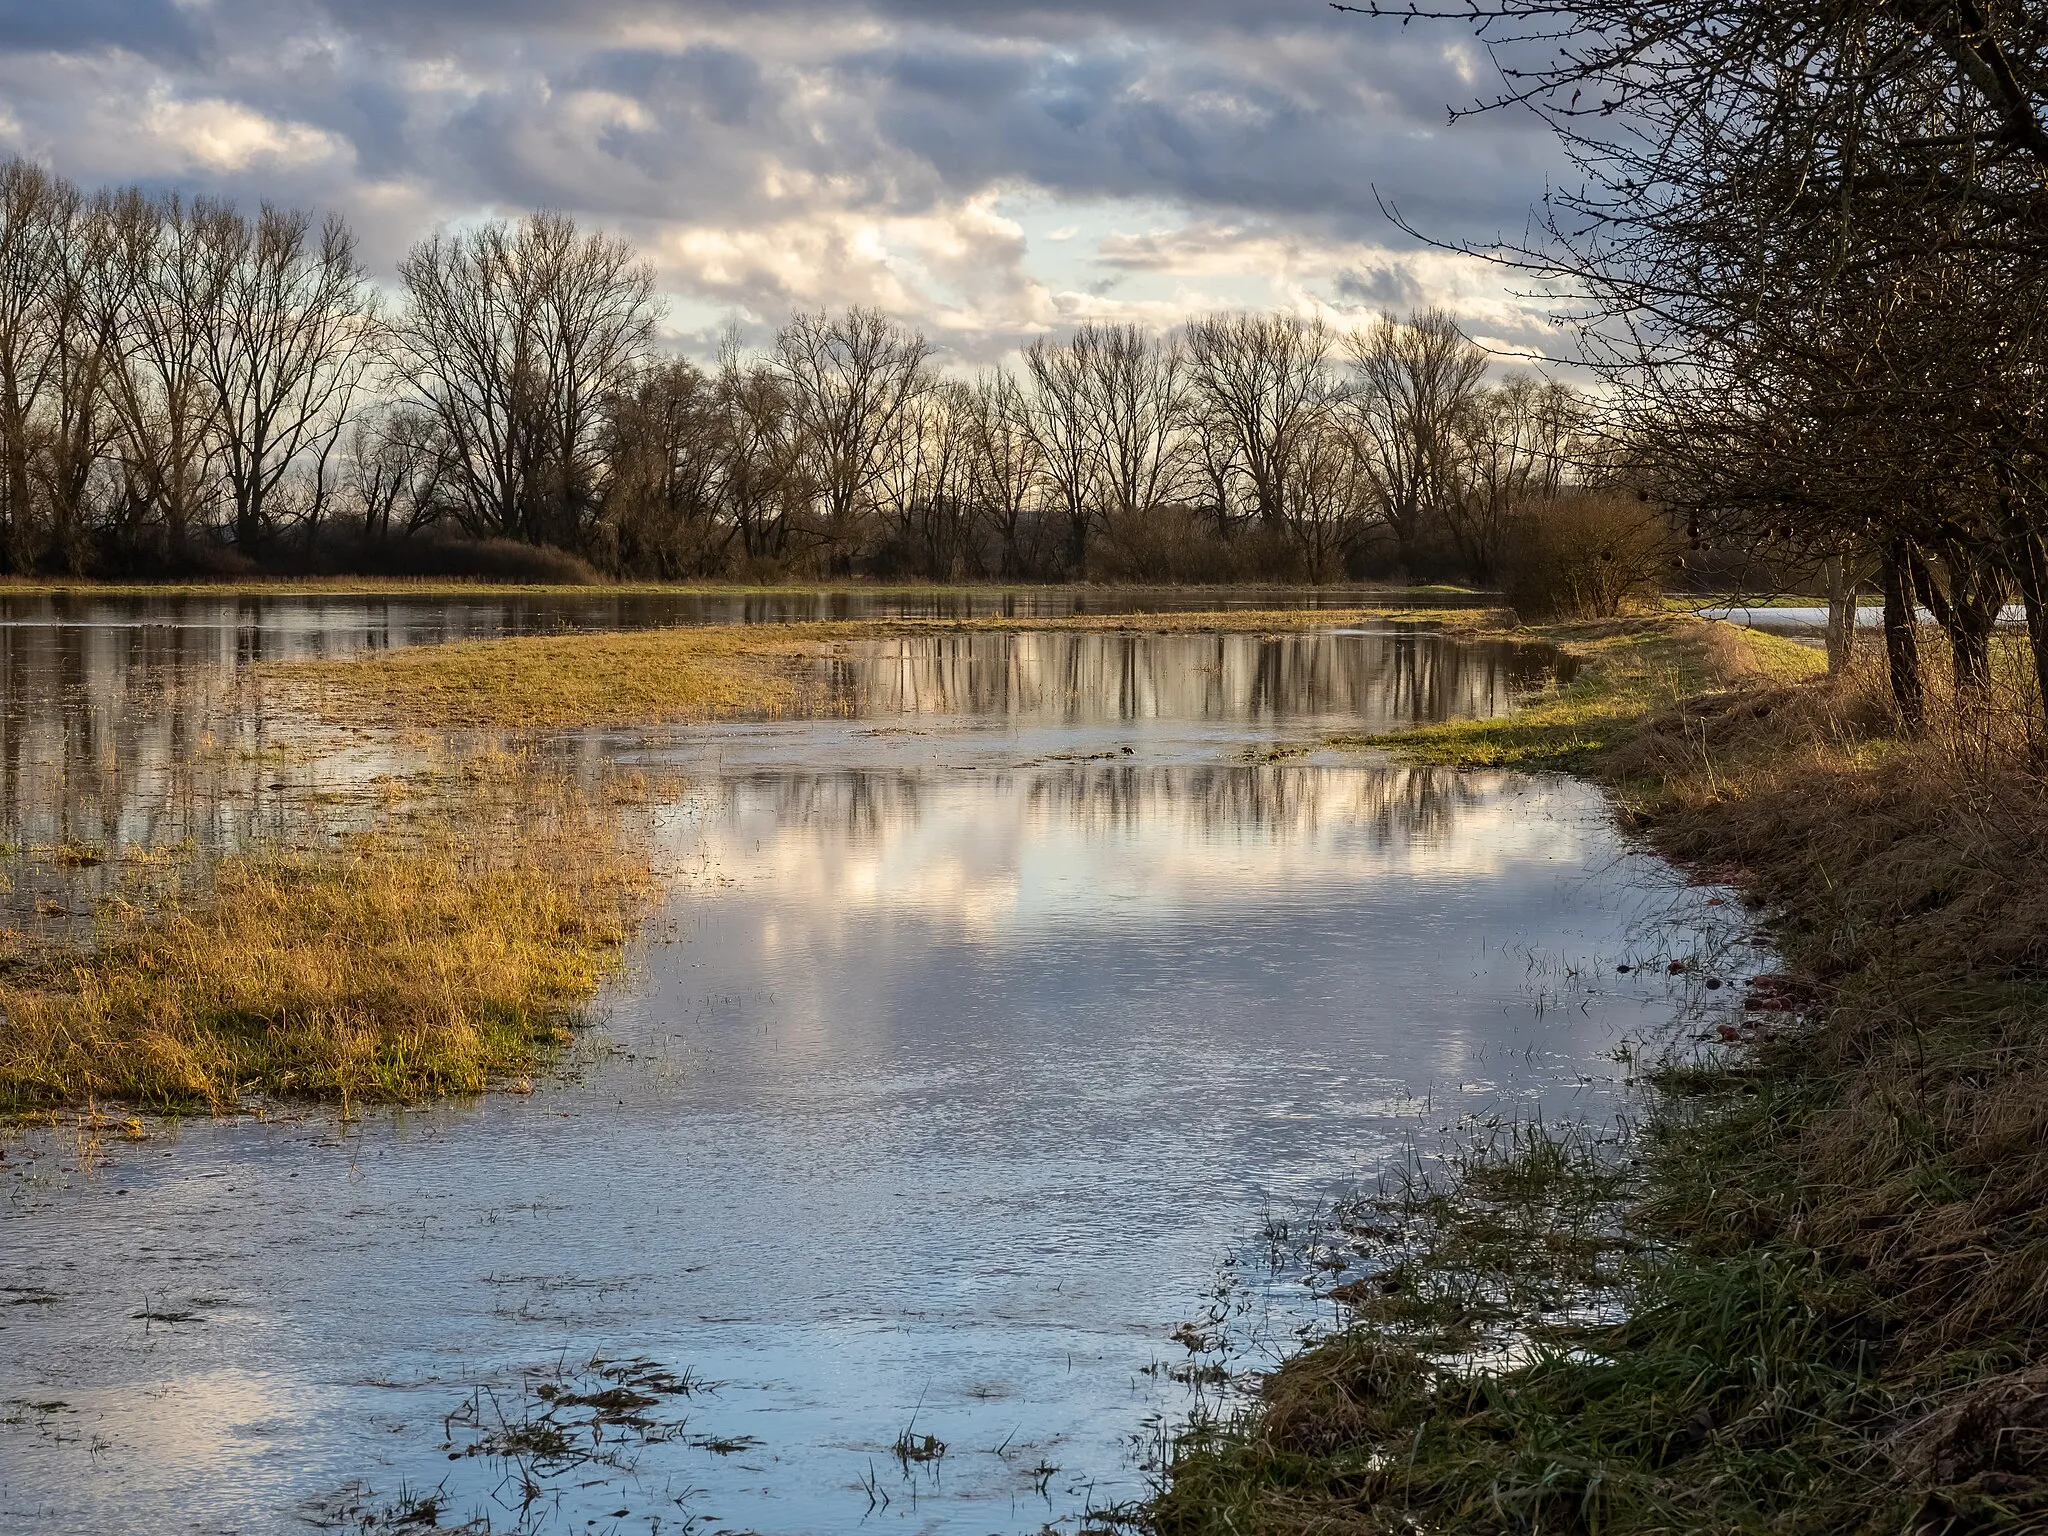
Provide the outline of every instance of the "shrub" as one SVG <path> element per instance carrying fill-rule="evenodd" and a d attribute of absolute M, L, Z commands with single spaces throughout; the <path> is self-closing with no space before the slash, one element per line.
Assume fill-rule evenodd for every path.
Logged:
<path fill-rule="evenodd" d="M 1674 553 L 1672 534 L 1660 511 L 1621 492 L 1581 492 L 1521 509 L 1509 518 L 1502 562 L 1504 596 L 1524 620 L 1615 617 L 1633 600 L 1656 598 Z"/>
<path fill-rule="evenodd" d="M 1217 583 L 1241 577 L 1247 563 L 1241 550 L 1235 550 L 1219 537 L 1214 518 L 1193 508 L 1174 504 L 1139 513 L 1105 514 L 1103 528 L 1088 550 L 1088 578 L 1110 582 Z"/>

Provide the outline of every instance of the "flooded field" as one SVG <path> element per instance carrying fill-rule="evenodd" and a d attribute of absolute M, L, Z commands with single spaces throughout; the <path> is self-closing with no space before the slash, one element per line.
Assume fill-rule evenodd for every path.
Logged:
<path fill-rule="evenodd" d="M 1723 909 L 1623 843 L 1595 790 L 1571 781 L 1408 768 L 1315 747 L 1321 734 L 1504 710 L 1554 665 L 1547 655 L 1402 632 L 1291 635 L 980 634 L 866 642 L 827 664 L 847 719 L 555 738 L 547 750 L 566 765 L 626 764 L 672 787 L 655 814 L 664 896 L 564 1075 L 529 1092 L 415 1110 L 183 1123 L 136 1142 L 43 1130 L 0 1143 L 0 1529 L 109 1532 L 442 1529 L 585 1532 L 1077 1532 L 1139 1495 L 1176 1426 L 1335 1314 L 1320 1297 L 1359 1257 L 1301 1243 L 1325 1212 L 1469 1117 L 1608 1110 L 1630 1040 L 1665 1038 L 1695 1002 L 1656 959 L 1721 956 Z M 260 840 L 408 749 L 402 741 L 293 747 L 295 722 L 229 713 L 227 679 L 251 652 L 222 625 L 158 633 L 101 611 L 90 627 L 53 621 L 6 637 L 4 836 L 15 844 Z M 297 611 L 264 620 L 302 655 L 375 645 L 357 611 L 327 625 Z M 466 635 L 523 628 L 485 604 L 419 622 Z M 47 921 L 16 888 L 9 921 Z"/>

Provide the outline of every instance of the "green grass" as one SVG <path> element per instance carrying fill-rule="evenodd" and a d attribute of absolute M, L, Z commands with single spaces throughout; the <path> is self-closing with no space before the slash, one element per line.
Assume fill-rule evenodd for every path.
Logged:
<path fill-rule="evenodd" d="M 1250 1413 L 1199 1428 L 1179 1449 L 1167 1488 L 1143 1519 L 1160 1536 L 1329 1536 L 1423 1530 L 1537 1533 L 1825 1532 L 1890 1528 L 1909 1513 L 1857 1432 L 1885 1422 L 1896 1406 L 1868 1329 L 1869 1289 L 1822 1271 L 1812 1253 L 1777 1243 L 1719 1255 L 1676 1244 L 1639 1211 L 1646 1194 L 1675 1177 L 1672 1158 L 1707 1177 L 1726 1150 L 1668 1120 L 1650 1133 L 1648 1169 L 1563 1134 L 1530 1128 L 1466 1159 L 1439 1183 L 1380 1202 L 1402 1232 L 1401 1256 L 1358 1285 L 1354 1326 L 1284 1364 Z M 1733 1113 L 1716 1127 L 1717 1137 L 1756 1128 Z M 1603 1303 L 1620 1321 L 1586 1321 L 1586 1302 Z M 1488 1364 L 1506 1348 L 1516 1364 Z"/>

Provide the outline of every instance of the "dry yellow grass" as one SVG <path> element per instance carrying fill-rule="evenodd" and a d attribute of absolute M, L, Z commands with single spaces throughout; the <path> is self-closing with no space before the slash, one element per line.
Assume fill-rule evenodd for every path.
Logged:
<path fill-rule="evenodd" d="M 647 863 L 604 811 L 558 790 L 505 817 L 440 822 L 424 831 L 363 834 L 322 852 L 254 852 L 224 859 L 199 892 L 157 905 L 110 902 L 90 948 L 21 961 L 0 980 L 0 1111 L 22 1113 L 108 1098 L 153 1108 L 230 1110 L 253 1094 L 286 1098 L 401 1101 L 484 1089 L 492 1080 L 533 1070 L 568 1038 L 567 1027 L 629 935 L 652 886 Z"/>
<path fill-rule="evenodd" d="M 261 670 L 258 681 L 332 722 L 400 726 L 500 729 L 620 726 L 801 713 L 818 690 L 799 674 L 798 662 L 817 648 L 783 625 L 750 628 L 718 627 L 522 638 L 421 647 L 347 661 L 281 664 Z"/>

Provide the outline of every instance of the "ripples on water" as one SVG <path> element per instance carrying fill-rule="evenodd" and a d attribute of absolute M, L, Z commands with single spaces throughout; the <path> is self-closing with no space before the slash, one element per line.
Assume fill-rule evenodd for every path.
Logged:
<path fill-rule="evenodd" d="M 1676 1004 L 1658 972 L 1616 976 L 1617 960 L 1699 942 L 1665 869 L 1623 845 L 1595 791 L 1572 781 L 1406 768 L 1312 750 L 1318 733 L 1501 710 L 1550 665 L 1544 656 L 1380 633 L 1288 636 L 981 635 L 878 642 L 833 665 L 854 719 L 560 739 L 558 753 L 660 768 L 687 784 L 658 828 L 671 890 L 568 1077 L 535 1093 L 366 1118 L 194 1124 L 82 1166 L 77 1147 L 48 1134 L 7 1146 L 0 1274 L 1 1527 L 66 1532 L 268 1530 L 361 1518 L 431 1492 L 444 1525 L 483 1516 L 494 1530 L 1037 1531 L 1144 1492 L 1148 1456 L 1195 1399 L 1176 1325 L 1198 1316 L 1265 1226 L 1325 1207 L 1469 1112 L 1606 1112 L 1618 1040 L 1668 1029 Z M 243 837 L 263 830 L 262 806 L 348 766 L 243 764 L 189 789 L 178 743 L 270 727 L 207 716 L 227 656 L 168 671 L 78 630 L 68 674 L 8 662 L 8 835 Z M 603 1416 L 562 1406 L 652 1366 L 674 1387 L 573 1466 L 497 1458 L 506 1428 Z M 1256 1368 L 1328 1312 L 1291 1274 L 1231 1289 L 1228 1364 Z M 947 1448 L 922 1463 L 891 1454 L 906 1428 Z"/>

